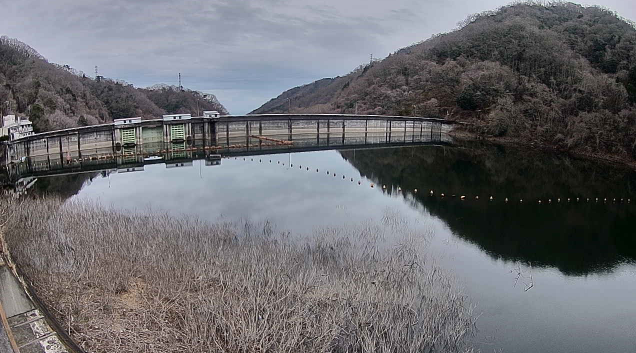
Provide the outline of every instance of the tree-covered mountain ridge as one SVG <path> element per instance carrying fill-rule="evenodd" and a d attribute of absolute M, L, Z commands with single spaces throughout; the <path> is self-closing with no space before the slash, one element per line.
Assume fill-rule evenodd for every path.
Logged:
<path fill-rule="evenodd" d="M 411 115 L 441 117 L 468 122 L 476 133 L 582 153 L 609 155 L 632 160 L 636 158 L 636 30 L 633 23 L 622 18 L 610 10 L 594 6 L 587 7 L 571 3 L 524 2 L 503 7 L 497 10 L 471 16 L 453 32 L 434 36 L 427 40 L 397 51 L 381 61 L 361 66 L 346 76 L 325 79 L 286 91 L 252 113 L 298 112 L 303 113 L 353 113 Z"/>
<path fill-rule="evenodd" d="M 181 113 L 201 114 L 202 110 L 216 110 L 223 114 L 229 113 L 214 95 L 167 85 L 156 85 L 146 89 L 139 88 L 120 80 L 91 78 L 67 65 L 61 65 L 50 63 L 34 49 L 18 40 L 2 36 L 0 40 L 0 105 L 4 114 L 12 113 L 29 116 L 33 122 L 35 131 L 45 131 L 110 122 L 114 119 L 140 116 L 146 119 L 160 117 L 164 114 Z"/>

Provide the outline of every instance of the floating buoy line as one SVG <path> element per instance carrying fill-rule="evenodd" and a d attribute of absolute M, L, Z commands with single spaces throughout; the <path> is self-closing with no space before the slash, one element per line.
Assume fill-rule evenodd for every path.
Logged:
<path fill-rule="evenodd" d="M 522 204 L 525 202 L 534 203 L 539 205 L 548 204 L 546 205 L 559 204 L 631 204 L 633 199 L 624 197 L 620 198 L 595 197 L 591 198 L 587 197 L 558 197 L 554 198 L 548 197 L 536 199 L 535 201 L 519 198 L 504 197 L 498 198 L 492 195 L 486 195 L 484 200 L 488 203 L 494 203 L 500 200 L 507 204 L 512 203 Z M 444 192 L 437 192 L 431 189 L 428 193 L 429 198 L 434 198 L 451 200 L 457 199 L 463 202 L 467 202 L 471 200 L 478 202 L 482 201 L 479 194 L 472 196 L 464 194 L 447 194 Z M 403 194 L 407 193 L 418 194 L 418 189 L 405 190 L 400 186 L 382 184 L 380 188 L 379 184 L 377 188 L 380 189 L 385 193 L 389 193 L 392 189 L 398 194 Z M 368 182 L 369 188 L 376 188 L 376 183 L 357 179 L 357 185 L 362 186 Z M 343 180 L 354 183 L 356 180 L 352 177 L 349 178 L 345 175 L 341 175 Z M 336 177 L 338 174 L 325 169 L 325 175 Z M 277 165 L 285 166 L 285 164 L 277 160 Z M 314 172 L 319 173 L 321 168 L 316 168 Z M 305 171 L 310 171 L 310 167 L 305 166 Z M 299 164 L 299 170 L 303 170 L 303 166 Z M 294 167 L 291 162 L 288 167 Z M 260 158 L 258 163 L 263 163 Z M 272 164 L 272 159 L 268 161 Z M 238 156 L 233 158 L 237 160 Z M 247 159 L 243 158 L 244 162 Z"/>
<path fill-rule="evenodd" d="M 125 152 L 90 156 L 78 158 L 73 158 L 68 150 L 65 160 L 66 164 L 79 163 L 89 161 L 112 160 L 123 157 L 134 156 L 148 157 L 156 155 L 158 153 L 164 154 L 168 153 L 189 152 L 205 150 L 218 152 L 220 150 L 238 148 L 289 145 L 290 141 L 268 139 L 269 142 L 262 142 L 259 144 L 236 144 L 228 146 L 220 146 L 190 147 L 171 150 L 166 149 L 150 153 Z M 540 198 L 535 201 L 526 201 L 540 205 L 565 204 L 631 204 L 633 199 L 624 197 L 614 197 L 610 198 L 604 197 L 579 197 L 573 198 L 569 197 L 565 199 L 557 197 L 553 203 L 553 198 Z M 439 192 L 439 199 L 458 199 L 466 203 L 472 196 L 452 194 L 448 197 L 444 192 Z M 397 190 L 397 194 L 405 194 L 401 186 L 391 186 L 389 189 L 385 184 L 381 188 L 383 192 L 390 192 L 386 190 Z M 524 203 L 524 198 L 515 199 L 504 196 L 503 203 Z M 491 195 L 487 196 L 487 202 L 495 202 L 501 200 Z M 430 190 L 429 197 L 437 197 L 437 193 L 433 190 Z M 474 201 L 480 201 L 479 195 L 474 195 Z M 363 187 L 363 180 L 358 180 L 357 184 Z M 418 194 L 418 188 L 414 188 L 411 193 Z M 374 183 L 369 183 L 369 188 L 374 188 Z M 277 165 L 286 165 L 277 160 Z M 35 166 L 40 165 L 38 162 L 33 162 Z M 354 178 L 350 178 L 350 182 L 354 183 Z M 250 158 L 250 162 L 254 162 L 254 158 Z M 262 158 L 257 161 L 263 163 Z M 343 181 L 347 177 L 343 174 Z M 271 158 L 268 163 L 273 163 Z M 302 171 L 302 165 L 298 167 Z M 305 170 L 310 171 L 309 166 Z M 320 168 L 316 168 L 317 174 Z M 289 165 L 293 168 L 293 163 Z M 326 175 L 330 175 L 329 170 Z M 242 160 L 246 161 L 245 156 Z M 334 172 L 333 177 L 337 176 Z M 233 158 L 237 160 L 238 156 Z"/>
<path fill-rule="evenodd" d="M 597 204 L 632 204 L 632 198 L 618 197 L 609 198 L 605 197 L 578 197 L 574 198 L 570 197 L 565 198 L 557 197 L 556 199 L 550 198 L 540 198 L 533 202 L 540 205 L 547 204 Z M 201 150 L 198 148 L 186 148 L 175 150 L 163 150 L 152 153 L 146 153 L 124 152 L 116 154 L 108 154 L 78 158 L 72 158 L 68 152 L 65 161 L 67 164 L 84 162 L 88 161 L 111 160 L 118 158 L 130 156 L 138 156 L 147 157 L 161 153 L 193 151 Z M 458 199 L 465 202 L 472 198 L 476 201 L 480 201 L 480 196 L 476 194 L 473 198 L 466 195 L 451 194 L 448 198 L 444 192 L 439 192 L 439 199 Z M 405 193 L 401 186 L 391 186 L 389 189 L 386 185 L 382 185 L 383 192 L 390 192 L 386 190 L 397 190 L 398 195 Z M 515 199 L 504 196 L 503 203 L 524 203 L 524 198 Z M 224 149 L 227 147 L 205 147 L 204 150 L 219 150 Z M 495 202 L 499 200 L 490 194 L 487 198 L 487 202 Z M 437 197 L 438 194 L 433 190 L 430 190 L 429 197 Z M 245 145 L 232 145 L 226 148 L 239 148 L 245 147 Z M 327 169 L 326 174 L 336 177 L 336 173 L 330 173 Z M 277 165 L 285 166 L 285 162 L 277 161 Z M 363 187 L 363 180 L 358 180 L 357 184 Z M 411 193 L 418 194 L 418 188 L 414 188 Z M 375 183 L 369 183 L 369 188 L 375 188 Z M 283 143 L 266 144 L 269 145 L 279 145 Z M 347 180 L 346 175 L 342 175 L 342 179 Z M 355 182 L 354 178 L 349 178 L 350 182 Z M 306 166 L 306 171 L 310 171 L 310 167 Z M 321 170 L 316 167 L 316 174 Z M 246 157 L 242 157 L 243 161 L 247 161 Z M 250 162 L 254 162 L 254 158 L 250 158 Z M 273 163 L 272 159 L 269 159 L 269 164 Z M 302 165 L 299 165 L 299 170 L 303 169 Z M 257 161 L 263 163 L 262 158 Z M 240 157 L 234 157 L 236 161 Z M 289 167 L 294 167 L 291 163 Z"/>

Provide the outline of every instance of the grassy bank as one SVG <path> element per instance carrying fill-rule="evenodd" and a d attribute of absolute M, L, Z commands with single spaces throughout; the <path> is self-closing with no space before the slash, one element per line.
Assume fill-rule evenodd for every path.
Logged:
<path fill-rule="evenodd" d="M 129 214 L 84 203 L 63 203 L 56 199 L 31 199 L 20 201 L 0 201 L 0 210 L 7 222 L 3 230 L 10 252 L 20 269 L 33 282 L 37 292 L 75 341 L 88 352 L 466 352 L 465 338 L 473 331 L 473 318 L 470 308 L 451 280 L 425 256 L 425 235 L 414 233 L 405 221 L 390 213 L 378 222 L 341 229 L 323 229 L 301 242 L 286 234 L 278 234 L 269 223 L 259 225 L 236 223 L 209 224 L 193 219 L 174 218 L 161 214 Z"/>

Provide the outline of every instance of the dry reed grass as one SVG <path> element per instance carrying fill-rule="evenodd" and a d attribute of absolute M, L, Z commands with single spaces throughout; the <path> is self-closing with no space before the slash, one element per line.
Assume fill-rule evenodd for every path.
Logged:
<path fill-rule="evenodd" d="M 174 218 L 164 214 L 129 214 L 91 204 L 47 198 L 24 200 L 21 204 L 8 200 L 0 200 L 0 210 L 8 221 L 3 231 L 13 258 L 74 340 L 88 352 L 456 352 L 469 350 L 463 341 L 474 328 L 471 310 L 448 276 L 423 257 L 421 237 L 396 215 L 388 213 L 381 222 L 342 229 L 321 229 L 308 240 L 299 241 L 276 233 L 270 224 L 210 224 L 189 218 Z M 397 236 L 399 244 L 389 242 Z"/>

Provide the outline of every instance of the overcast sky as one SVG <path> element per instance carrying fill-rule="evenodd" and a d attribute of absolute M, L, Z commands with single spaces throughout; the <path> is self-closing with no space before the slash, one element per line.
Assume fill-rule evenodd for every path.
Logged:
<path fill-rule="evenodd" d="M 33 47 L 51 62 L 67 64 L 93 77 L 96 64 L 101 75 L 129 82 L 140 88 L 158 83 L 177 84 L 179 71 L 185 87 L 215 94 L 232 114 L 247 113 L 289 88 L 322 78 L 346 74 L 359 65 L 369 61 L 370 54 L 381 59 L 398 49 L 427 38 L 436 33 L 449 31 L 470 14 L 493 9 L 509 3 L 501 0 L 324 0 L 320 1 L 298 0 L 136 0 L 0 0 L 0 34 L 19 39 Z M 583 2 L 608 7 L 627 19 L 636 20 L 636 0 L 598 0 Z"/>

